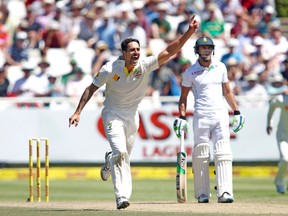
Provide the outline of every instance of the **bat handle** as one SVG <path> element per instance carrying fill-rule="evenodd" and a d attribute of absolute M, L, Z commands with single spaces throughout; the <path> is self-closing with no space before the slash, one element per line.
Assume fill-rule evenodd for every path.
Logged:
<path fill-rule="evenodd" d="M 185 134 L 184 130 L 181 130 L 180 145 L 180 150 L 181 152 L 185 152 L 184 144 L 184 140 Z"/>

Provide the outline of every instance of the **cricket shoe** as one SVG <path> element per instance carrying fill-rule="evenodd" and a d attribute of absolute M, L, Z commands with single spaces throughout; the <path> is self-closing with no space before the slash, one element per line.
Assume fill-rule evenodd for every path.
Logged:
<path fill-rule="evenodd" d="M 112 151 L 108 152 L 106 152 L 105 155 L 105 162 L 101 169 L 100 176 L 101 174 L 101 178 L 103 181 L 107 181 L 111 174 L 110 165 L 110 160 L 112 157 Z"/>
<path fill-rule="evenodd" d="M 207 195 L 203 194 L 201 194 L 198 198 L 198 203 L 208 203 L 209 201 L 209 199 Z"/>
<path fill-rule="evenodd" d="M 235 200 L 234 199 L 228 192 L 224 192 L 221 197 L 218 198 L 218 203 L 231 203 Z"/>
<path fill-rule="evenodd" d="M 117 205 L 117 209 L 124 209 L 128 207 L 129 206 L 130 206 L 129 200 L 125 197 L 118 197 L 116 200 Z"/>
<path fill-rule="evenodd" d="M 284 186 L 282 185 L 276 185 L 276 189 L 278 193 L 284 194 L 286 191 Z"/>

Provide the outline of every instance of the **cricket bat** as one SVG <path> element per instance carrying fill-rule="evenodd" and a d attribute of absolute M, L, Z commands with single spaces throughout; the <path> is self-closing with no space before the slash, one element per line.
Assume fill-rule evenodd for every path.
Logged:
<path fill-rule="evenodd" d="M 180 144 L 180 149 L 178 153 L 177 154 L 177 164 L 176 169 L 177 167 L 176 181 L 176 185 L 177 199 L 178 203 L 183 203 L 187 201 L 187 155 L 185 151 L 184 144 L 184 132 L 182 129 L 181 133 Z"/>

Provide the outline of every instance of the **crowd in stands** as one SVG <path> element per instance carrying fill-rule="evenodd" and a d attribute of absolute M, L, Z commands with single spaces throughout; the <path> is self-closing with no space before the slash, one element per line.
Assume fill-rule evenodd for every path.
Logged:
<path fill-rule="evenodd" d="M 272 95 L 288 91 L 288 42 L 281 29 L 281 23 L 277 15 L 273 0 L 252 0 L 248 1 L 234 0 L 99 0 L 2 0 L 0 4 L 0 97 L 78 97 L 97 74 L 102 65 L 108 61 L 121 55 L 120 48 L 121 41 L 127 37 L 134 37 L 139 39 L 144 57 L 161 51 L 162 44 L 166 44 L 180 35 L 188 28 L 188 22 L 192 15 L 196 14 L 200 24 L 198 31 L 192 36 L 192 40 L 204 35 L 210 37 L 216 42 L 215 53 L 221 50 L 216 44 L 220 41 L 223 46 L 219 58 L 227 67 L 232 89 L 237 96 L 245 96 L 238 104 L 254 107 L 261 107 L 267 98 Z M 187 53 L 179 52 L 175 58 L 152 73 L 147 92 L 147 97 L 156 94 L 163 96 L 179 96 L 180 92 L 181 73 L 196 60 L 192 43 Z M 256 99 L 265 99 L 260 103 Z"/>

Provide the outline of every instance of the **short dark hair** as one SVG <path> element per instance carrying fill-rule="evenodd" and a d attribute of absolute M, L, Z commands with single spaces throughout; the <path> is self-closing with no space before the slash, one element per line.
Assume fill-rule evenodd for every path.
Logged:
<path fill-rule="evenodd" d="M 132 42 L 137 42 L 140 47 L 140 43 L 138 39 L 134 38 L 128 38 L 124 40 L 121 42 L 121 50 L 123 51 L 127 51 L 128 47 L 128 44 Z"/>

